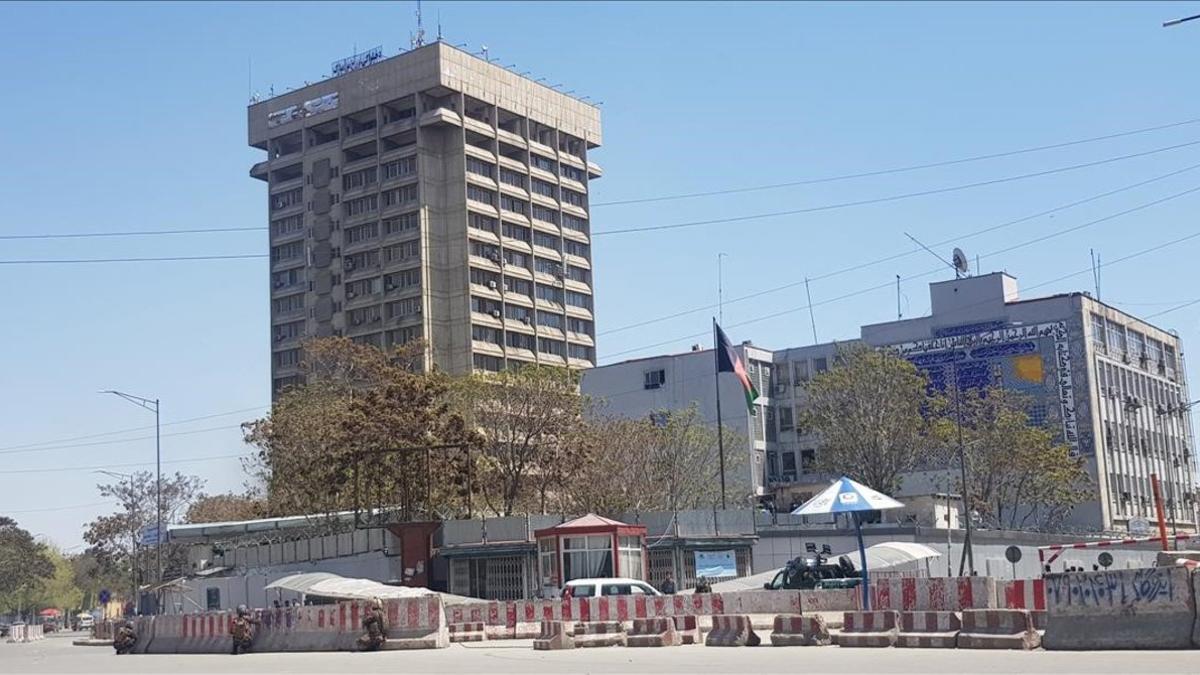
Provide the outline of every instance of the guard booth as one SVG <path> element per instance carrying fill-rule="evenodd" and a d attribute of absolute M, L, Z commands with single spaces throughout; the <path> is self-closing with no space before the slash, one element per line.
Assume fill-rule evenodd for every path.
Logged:
<path fill-rule="evenodd" d="M 544 589 L 559 589 L 568 581 L 581 578 L 618 577 L 645 580 L 647 575 L 645 547 L 646 529 L 645 525 L 632 525 L 591 514 L 552 527 L 536 530 L 534 534 L 537 544 L 539 577 Z"/>

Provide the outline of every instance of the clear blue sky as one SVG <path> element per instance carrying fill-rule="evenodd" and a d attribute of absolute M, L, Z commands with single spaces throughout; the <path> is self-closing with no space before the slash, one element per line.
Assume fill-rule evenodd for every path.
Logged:
<path fill-rule="evenodd" d="M 593 186 L 593 202 L 761 185 L 888 168 L 1068 141 L 1200 117 L 1194 67 L 1200 54 L 1200 22 L 1163 30 L 1161 21 L 1199 11 L 1197 4 L 761 4 L 425 3 L 426 27 L 434 34 L 438 13 L 448 42 L 489 47 L 491 56 L 603 102 L 604 146 L 592 155 L 606 172 Z M 244 144 L 248 81 L 260 93 L 323 78 L 332 60 L 380 43 L 389 56 L 408 43 L 416 3 L 0 4 L 0 61 L 6 63 L 0 119 L 0 234 L 255 226 L 265 223 L 265 186 L 246 174 L 261 155 Z M 164 423 L 267 405 L 269 399 L 266 264 L 260 260 L 102 265 L 0 266 L 0 285 L 5 290 L 0 416 L 0 511 L 68 548 L 80 543 L 81 524 L 104 510 L 87 467 L 153 461 L 153 442 L 146 430 L 80 441 L 121 440 L 110 444 L 13 453 L 13 447 L 153 424 L 152 415 L 96 390 L 114 388 L 163 400 Z M 685 348 L 708 330 L 711 310 L 608 335 L 624 325 L 716 302 L 716 254 L 725 252 L 726 298 L 734 298 L 912 248 L 903 231 L 935 243 L 1200 163 L 1198 145 L 1050 176 L 867 206 L 657 233 L 597 236 L 593 249 L 601 362 Z M 863 179 L 697 199 L 594 208 L 595 232 L 810 207 L 948 187 L 1136 153 L 1200 139 L 1200 123 L 1173 129 L 995 160 Z M 1089 246 L 1108 260 L 1195 232 L 1200 192 L 999 256 L 987 253 L 1200 186 L 1200 169 L 958 243 L 988 271 L 1005 269 L 1030 286 L 1089 266 Z M 0 241 L 0 259 L 265 253 L 264 232 L 104 240 Z M 1104 270 L 1104 300 L 1148 315 L 1200 296 L 1191 268 L 1200 250 L 1198 239 Z M 803 285 L 724 306 L 730 336 L 778 348 L 812 341 L 807 311 L 743 323 L 805 304 Z M 165 460 L 244 453 L 236 425 L 252 412 L 165 427 L 164 451 Z M 820 339 L 855 337 L 859 324 L 895 318 L 895 290 L 885 289 L 817 307 Z M 938 266 L 924 253 L 812 283 L 815 303 Z M 243 478 L 236 458 L 165 466 L 203 475 L 212 491 L 240 488 Z M 1200 340 L 1200 304 L 1153 319 L 1180 332 L 1188 345 Z M 906 316 L 928 311 L 926 283 L 944 273 L 904 284 Z M 1038 294 L 1090 288 L 1086 274 L 1030 291 Z"/>

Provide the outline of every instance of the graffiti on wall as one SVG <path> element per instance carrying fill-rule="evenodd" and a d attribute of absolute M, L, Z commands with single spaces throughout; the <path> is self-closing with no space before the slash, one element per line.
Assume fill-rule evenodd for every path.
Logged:
<path fill-rule="evenodd" d="M 1124 571 L 1058 574 L 1046 578 L 1047 607 L 1054 613 L 1084 612 L 1097 609 L 1116 609 L 1126 612 L 1149 611 L 1174 608 L 1178 603 L 1191 603 L 1191 594 L 1187 584 L 1188 570 L 1174 567 L 1151 567 Z"/>
<path fill-rule="evenodd" d="M 1003 386 L 1028 393 L 1038 400 L 1054 400 L 1062 430 L 1062 438 L 1075 456 L 1081 453 L 1068 328 L 1065 321 L 1023 326 L 1006 326 L 999 322 L 989 322 L 935 331 L 935 337 L 896 345 L 898 352 L 925 371 L 933 388 L 943 391 L 952 386 L 963 389 Z M 1052 369 L 1052 376 L 1047 378 L 1046 373 Z"/>

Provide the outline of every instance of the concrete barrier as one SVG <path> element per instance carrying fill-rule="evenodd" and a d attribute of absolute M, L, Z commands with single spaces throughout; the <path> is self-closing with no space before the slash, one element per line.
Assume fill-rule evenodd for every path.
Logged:
<path fill-rule="evenodd" d="M 670 617 L 674 622 L 676 631 L 680 638 L 681 644 L 686 645 L 701 644 L 703 640 L 700 625 L 699 616 L 680 616 Z"/>
<path fill-rule="evenodd" d="M 1000 582 L 997 588 L 999 599 L 1004 608 L 1013 609 L 1023 609 L 1045 611 L 1046 604 L 1045 579 L 1029 579 L 1027 580 L 1012 580 Z"/>
<path fill-rule="evenodd" d="M 842 630 L 837 639 L 838 647 L 891 647 L 896 643 L 899 612 L 892 610 L 880 610 L 878 611 L 856 611 L 844 613 Z"/>
<path fill-rule="evenodd" d="M 486 629 L 486 625 L 482 622 L 468 622 L 470 623 L 450 624 L 448 627 L 450 643 L 463 642 L 475 642 L 487 640 Z"/>
<path fill-rule="evenodd" d="M 626 638 L 626 647 L 657 647 L 678 646 L 683 643 L 680 634 L 676 629 L 676 617 L 666 617 L 662 618 L 633 619 L 632 627 Z"/>
<path fill-rule="evenodd" d="M 387 650 L 445 648 L 449 646 L 449 633 L 441 597 L 435 594 L 423 597 L 385 601 L 388 639 L 383 648 Z M 353 639 L 357 640 L 358 635 L 362 634 L 361 620 L 355 626 Z M 366 605 L 364 602 L 360 616 L 365 616 Z"/>
<path fill-rule="evenodd" d="M 575 647 L 574 639 L 567 634 L 566 625 L 563 621 L 542 621 L 540 635 L 533 642 L 533 650 L 550 650 L 571 649 Z"/>
<path fill-rule="evenodd" d="M 577 622 L 574 629 L 574 636 L 575 646 L 581 648 L 615 646 L 624 646 L 626 642 L 626 632 L 622 623 L 618 621 Z"/>
<path fill-rule="evenodd" d="M 22 643 L 27 642 L 27 632 L 28 626 L 25 624 L 14 624 L 10 626 L 9 637 L 7 641 L 9 643 Z"/>
<path fill-rule="evenodd" d="M 892 578 L 871 580 L 871 610 L 922 611 L 960 611 L 966 609 L 996 608 L 997 604 L 996 595 L 996 579 L 989 577 L 941 577 L 937 578 Z"/>
<path fill-rule="evenodd" d="M 770 639 L 772 646 L 823 646 L 831 644 L 831 637 L 824 618 L 819 615 L 812 616 L 794 615 L 778 615 L 774 618 Z"/>
<path fill-rule="evenodd" d="M 956 648 L 957 638 L 962 624 L 956 613 L 945 611 L 919 611 L 900 613 L 900 623 L 895 646 L 906 648 Z"/>
<path fill-rule="evenodd" d="M 1022 650 L 1036 649 L 1041 643 L 1041 637 L 1034 627 L 1033 620 L 1028 610 L 991 609 L 993 610 L 963 610 L 961 630 L 958 634 L 957 647 L 961 649 L 1015 649 Z"/>
<path fill-rule="evenodd" d="M 712 628 L 705 640 L 705 646 L 758 646 L 761 642 L 760 637 L 755 633 L 749 615 L 714 615 L 712 619 Z"/>
<path fill-rule="evenodd" d="M 1051 574 L 1046 577 L 1047 621 L 1043 645 L 1048 650 L 1134 649 L 1182 649 L 1192 647 L 1196 605 L 1191 572 L 1183 567 L 1157 567 L 1115 571 Z"/>

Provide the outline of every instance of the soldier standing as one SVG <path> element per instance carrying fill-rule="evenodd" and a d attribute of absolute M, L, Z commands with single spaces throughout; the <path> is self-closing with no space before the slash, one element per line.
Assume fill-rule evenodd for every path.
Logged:
<path fill-rule="evenodd" d="M 253 626 L 259 623 L 251 614 L 246 605 L 238 605 L 237 614 L 232 624 L 231 633 L 233 643 L 231 655 L 236 654 L 249 652 L 253 638 Z"/>

